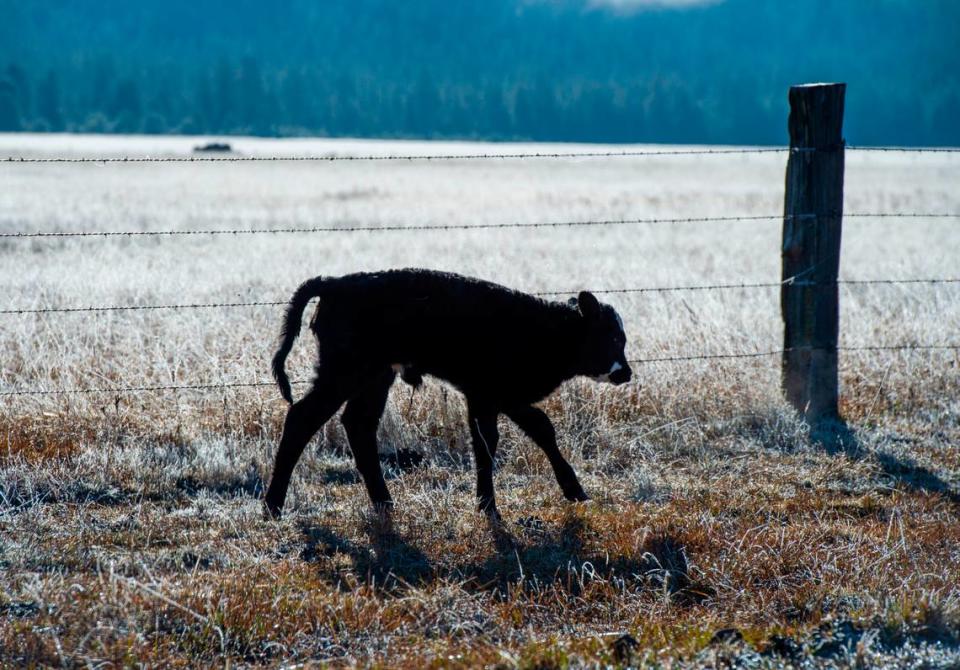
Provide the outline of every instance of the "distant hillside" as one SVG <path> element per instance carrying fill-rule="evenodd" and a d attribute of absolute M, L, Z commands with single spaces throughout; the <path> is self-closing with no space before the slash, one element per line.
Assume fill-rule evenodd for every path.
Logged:
<path fill-rule="evenodd" d="M 629 10 L 629 2 L 603 6 L 583 0 L 414 0 L 290 0 L 286 2 L 155 0 L 85 2 L 0 0 L 0 130 L 414 137 L 446 137 L 624 142 L 785 143 L 786 90 L 790 83 L 814 80 L 848 81 L 847 138 L 862 144 L 960 144 L 960 3 L 949 0 L 798 0 L 794 2 L 743 0 Z"/>

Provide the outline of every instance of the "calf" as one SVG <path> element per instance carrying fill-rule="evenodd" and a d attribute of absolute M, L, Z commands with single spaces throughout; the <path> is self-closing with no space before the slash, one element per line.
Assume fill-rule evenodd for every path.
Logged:
<path fill-rule="evenodd" d="M 576 501 L 588 500 L 573 470 L 558 449 L 554 427 L 545 413 L 532 405 L 546 397 L 564 381 L 581 374 L 620 385 L 632 377 L 624 354 L 625 338 L 622 321 L 612 307 L 599 303 L 592 293 L 582 292 L 568 303 L 550 302 L 491 283 L 448 273 L 409 269 L 309 279 L 296 290 L 288 306 L 279 349 L 273 358 L 273 372 L 283 397 L 292 404 L 286 416 L 271 482 L 265 496 L 266 509 L 276 518 L 281 512 L 293 469 L 309 439 L 346 403 L 341 419 L 357 465 L 374 506 L 388 508 L 392 503 L 380 466 L 376 438 L 378 424 L 397 371 L 406 382 L 418 385 L 424 373 L 449 382 L 465 395 L 476 466 L 479 509 L 497 518 L 493 484 L 493 463 L 498 441 L 497 418 L 503 412 L 545 452 L 566 499 Z M 311 325 L 319 344 L 319 361 L 311 390 L 294 404 L 284 364 L 300 329 L 305 306 L 313 297 L 320 297 Z"/>

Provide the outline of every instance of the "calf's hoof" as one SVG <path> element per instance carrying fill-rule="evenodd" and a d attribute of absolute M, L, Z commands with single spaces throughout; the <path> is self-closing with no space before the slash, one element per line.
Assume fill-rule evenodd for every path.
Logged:
<path fill-rule="evenodd" d="M 592 499 L 584 492 L 582 488 L 578 487 L 575 489 L 564 491 L 564 495 L 566 500 L 574 502 L 586 502 Z"/>
<path fill-rule="evenodd" d="M 502 522 L 502 517 L 497 509 L 494 500 L 483 500 L 478 505 L 478 511 L 484 513 L 490 521 L 498 524 Z"/>
<path fill-rule="evenodd" d="M 263 500 L 263 509 L 265 517 L 269 520 L 280 520 L 282 513 L 282 505 L 279 505 L 268 500 Z"/>

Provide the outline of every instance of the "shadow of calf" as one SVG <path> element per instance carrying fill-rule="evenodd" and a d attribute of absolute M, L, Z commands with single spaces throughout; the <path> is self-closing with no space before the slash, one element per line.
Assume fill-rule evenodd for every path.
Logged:
<path fill-rule="evenodd" d="M 350 540 L 325 527 L 305 523 L 300 526 L 305 545 L 300 555 L 304 561 L 321 563 L 339 553 L 348 557 L 352 565 L 350 572 L 389 591 L 407 585 L 423 585 L 440 579 L 455 580 L 468 589 L 491 592 L 504 597 L 518 586 L 554 587 L 573 596 L 580 594 L 592 583 L 603 582 L 615 591 L 624 587 L 638 587 L 648 589 L 680 604 L 699 602 L 714 593 L 709 587 L 693 582 L 689 574 L 686 550 L 679 541 L 668 535 L 650 535 L 634 555 L 610 556 L 600 549 L 591 549 L 593 532 L 582 518 L 571 513 L 558 525 L 549 525 L 534 516 L 519 522 L 520 539 L 504 523 L 490 523 L 491 538 L 495 551 L 482 560 L 470 560 L 470 556 L 443 558 L 435 564 L 420 550 L 397 533 L 388 520 L 374 520 L 367 526 L 369 544 Z"/>
<path fill-rule="evenodd" d="M 301 524 L 300 529 L 305 541 L 305 546 L 300 555 L 305 562 L 316 562 L 325 557 L 331 557 L 338 553 L 344 554 L 350 558 L 355 572 L 360 576 L 388 587 L 401 583 L 416 584 L 427 582 L 436 577 L 435 571 L 425 554 L 410 544 L 395 531 L 389 518 L 372 520 L 366 529 L 370 545 L 361 545 L 341 536 L 328 528 L 306 523 Z"/>
<path fill-rule="evenodd" d="M 505 593 L 510 585 L 527 583 L 539 586 L 556 586 L 573 596 L 579 595 L 591 582 L 603 581 L 617 588 L 624 586 L 638 586 L 658 592 L 680 604 L 700 601 L 712 594 L 713 590 L 702 584 L 695 583 L 690 576 L 686 551 L 680 542 L 667 534 L 651 534 L 634 554 L 617 556 L 593 547 L 593 532 L 584 519 L 571 513 L 557 526 L 550 527 L 537 517 L 522 518 L 518 523 L 525 538 L 520 541 L 503 525 L 493 528 L 497 554 L 483 561 L 464 566 L 459 577 L 477 584 L 480 588 Z"/>

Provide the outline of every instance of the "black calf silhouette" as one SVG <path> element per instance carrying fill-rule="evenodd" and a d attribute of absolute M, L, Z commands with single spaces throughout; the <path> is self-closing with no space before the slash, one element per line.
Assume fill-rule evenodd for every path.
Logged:
<path fill-rule="evenodd" d="M 264 500 L 272 516 L 280 516 L 292 472 L 308 440 L 346 403 L 341 419 L 359 470 L 374 506 L 383 509 L 393 505 L 378 459 L 376 433 L 388 394 L 399 370 L 404 380 L 417 386 L 425 373 L 449 382 L 465 394 L 477 472 L 478 507 L 494 518 L 498 517 L 493 486 L 493 464 L 499 438 L 496 419 L 503 412 L 546 453 L 565 498 L 578 502 L 588 499 L 573 470 L 558 449 L 554 427 L 545 413 L 532 405 L 549 395 L 564 381 L 580 374 L 617 384 L 628 382 L 632 374 L 624 355 L 625 338 L 621 319 L 611 306 L 601 304 L 587 291 L 567 303 L 550 302 L 482 280 L 425 270 L 397 270 L 378 273 L 360 273 L 337 278 L 318 277 L 301 284 L 289 302 L 281 342 L 272 367 L 283 397 L 292 403 L 285 420 L 272 479 Z M 311 390 L 295 403 L 283 364 L 299 332 L 305 306 L 314 297 L 321 298 L 311 325 L 318 340 L 319 361 Z"/>

